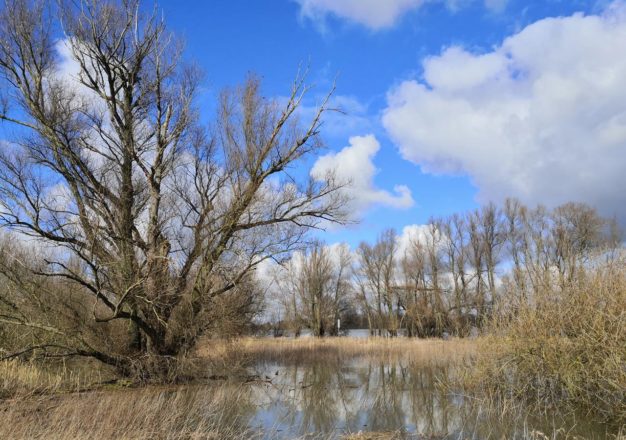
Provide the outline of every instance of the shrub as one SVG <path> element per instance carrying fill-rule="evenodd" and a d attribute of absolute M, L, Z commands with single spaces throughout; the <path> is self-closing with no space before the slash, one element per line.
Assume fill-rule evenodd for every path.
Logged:
<path fill-rule="evenodd" d="M 563 409 L 588 411 L 606 420 L 626 422 L 626 268 L 621 261 L 583 271 L 565 287 L 546 286 L 536 290 L 532 296 L 511 308 L 509 300 L 507 313 L 499 313 L 492 321 L 490 335 L 482 340 L 477 361 L 468 377 L 466 385 L 473 389 L 497 397 L 529 400 L 546 407 L 558 406 Z M 514 291 L 509 291 L 509 298 L 518 297 Z"/>

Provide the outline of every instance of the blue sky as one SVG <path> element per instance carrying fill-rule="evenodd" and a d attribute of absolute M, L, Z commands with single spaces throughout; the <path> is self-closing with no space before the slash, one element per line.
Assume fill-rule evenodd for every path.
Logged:
<path fill-rule="evenodd" d="M 262 76 L 267 96 L 284 96 L 300 64 L 310 62 L 309 80 L 317 86 L 307 105 L 313 105 L 337 77 L 336 100 L 348 114 L 344 117 L 332 116 L 323 135 L 330 153 L 351 145 L 350 137 L 372 134 L 381 147 L 364 160 L 377 170 L 359 191 L 379 191 L 378 196 L 358 203 L 361 223 L 347 228 L 335 229 L 323 235 L 329 242 L 346 241 L 355 247 L 360 240 L 372 240 L 384 228 L 426 223 L 429 217 L 465 211 L 487 200 L 501 201 L 506 196 L 517 196 L 528 204 L 543 203 L 553 205 L 575 199 L 596 205 L 605 214 L 626 218 L 621 190 L 626 168 L 626 102 L 612 81 L 594 91 L 589 78 L 626 72 L 621 58 L 626 58 L 626 8 L 624 4 L 592 1 L 447 0 L 254 0 L 181 1 L 165 0 L 158 3 L 170 28 L 186 40 L 186 57 L 200 65 L 206 73 L 206 88 L 200 106 L 208 119 L 214 97 L 221 87 L 237 85 L 250 71 Z M 358 160 L 356 147 L 365 141 L 361 138 L 354 142 L 354 152 L 341 157 L 345 161 Z M 394 189 L 395 185 L 404 185 L 410 193 L 411 203 Z M 569 109 L 557 117 L 551 109 Z M 588 161 L 594 172 L 580 165 Z M 589 159 L 602 154 L 602 160 Z"/>

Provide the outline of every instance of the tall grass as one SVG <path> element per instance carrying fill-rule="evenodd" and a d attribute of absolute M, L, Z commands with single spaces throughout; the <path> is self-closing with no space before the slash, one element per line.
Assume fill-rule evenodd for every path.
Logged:
<path fill-rule="evenodd" d="M 261 431 L 254 419 L 268 394 L 264 389 L 280 385 L 237 380 L 239 372 L 230 369 L 229 377 L 235 380 L 211 381 L 210 385 L 166 386 L 148 386 L 124 390 L 118 389 L 59 394 L 54 392 L 66 390 L 69 382 L 63 382 L 59 376 L 15 361 L 3 364 L 2 374 L 8 372 L 6 383 L 21 384 L 13 399 L 0 400 L 0 438 L 15 439 L 212 439 L 285 438 L 285 432 Z M 484 340 L 443 340 L 329 338 L 322 340 L 313 338 L 291 339 L 263 339 L 247 338 L 230 341 L 206 341 L 196 354 L 214 366 L 227 367 L 232 360 L 241 366 L 259 362 L 300 363 L 320 362 L 328 364 L 328 370 L 332 372 L 344 362 L 361 357 L 383 363 L 409 358 L 412 365 L 417 365 L 418 374 L 425 374 L 431 364 L 457 365 L 478 356 L 478 364 L 471 363 L 483 373 L 498 371 L 492 368 L 502 352 L 490 358 L 477 354 L 476 346 L 489 350 L 507 348 L 503 334 L 501 339 L 495 336 Z M 312 433 L 301 438 L 372 440 L 426 438 L 400 430 L 389 432 L 369 432 L 324 434 Z M 418 382 L 391 381 L 386 372 L 387 389 L 375 399 L 392 396 L 389 386 L 397 386 L 400 391 L 409 386 L 420 412 L 436 407 L 433 396 Z M 570 426 L 546 434 L 530 429 L 520 432 L 516 438 L 536 440 L 577 438 L 568 434 Z M 474 383 L 497 398 L 493 382 L 503 378 L 496 374 L 490 377 L 473 377 Z M 321 381 L 317 390 L 321 405 L 326 408 L 331 404 L 328 382 Z M 469 432 L 441 434 L 441 438 L 479 438 Z M 500 340 L 497 346 L 482 345 Z M 303 388 L 305 393 L 314 393 L 312 388 Z M 382 399 L 384 406 L 395 401 Z M 475 417 L 482 417 L 482 408 Z M 466 414 L 473 415 L 473 410 L 468 409 Z M 376 384 L 368 378 L 365 383 Z M 28 393 L 28 388 L 37 391 Z"/>
<path fill-rule="evenodd" d="M 92 362 L 84 362 L 78 366 L 74 361 L 68 365 L 64 362 L 50 363 L 44 363 L 26 362 L 15 359 L 11 360 L 0 361 L 0 399 L 29 397 L 35 395 L 82 391 L 94 387 L 111 378 L 111 372 Z"/>
<path fill-rule="evenodd" d="M 231 387 L 184 387 L 172 388 L 154 386 L 128 391 L 101 391 L 59 396 L 45 396 L 0 403 L 0 439 L 53 439 L 57 440 L 96 439 L 237 439 L 257 438 L 248 430 L 246 414 L 252 414 L 254 408 L 241 407 L 249 404 L 245 394 L 248 389 L 241 387 L 236 391 Z"/>
<path fill-rule="evenodd" d="M 477 362 L 473 366 L 465 385 L 496 401 L 507 399 L 531 402 L 547 410 L 557 407 L 561 410 L 582 411 L 602 420 L 626 423 L 626 268 L 622 265 L 607 265 L 581 274 L 565 287 L 546 287 L 538 291 L 531 299 L 521 302 L 515 313 L 503 315 L 492 323 L 491 335 L 479 341 Z"/>
<path fill-rule="evenodd" d="M 224 340 L 206 340 L 199 348 L 197 354 L 215 365 L 253 365 L 260 362 L 274 362 L 284 364 L 318 361 L 343 361 L 360 357 L 367 357 L 371 359 L 391 359 L 400 357 L 414 361 L 441 362 L 446 363 L 465 360 L 475 354 L 476 340 L 454 339 L 446 341 L 438 339 L 387 338 L 380 337 L 360 338 L 344 337 L 324 338 L 305 337 L 296 339 L 288 338 L 243 338 L 230 341 Z"/>
<path fill-rule="evenodd" d="M 61 389 L 64 382 L 62 376 L 58 374 L 44 371 L 35 365 L 30 363 L 26 363 L 16 360 L 0 362 L 0 398 L 3 398 L 48 392 L 55 392 Z"/>

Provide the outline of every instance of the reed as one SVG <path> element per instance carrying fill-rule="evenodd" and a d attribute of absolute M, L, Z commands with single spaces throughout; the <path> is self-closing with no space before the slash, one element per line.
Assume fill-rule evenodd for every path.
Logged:
<path fill-rule="evenodd" d="M 611 265 L 580 276 L 564 288 L 546 287 L 536 292 L 532 299 L 521 303 L 515 312 L 493 322 L 488 336 L 480 340 L 477 349 L 478 356 L 467 375 L 464 385 L 467 390 L 501 406 L 503 400 L 510 400 L 513 408 L 516 401 L 535 404 L 540 410 L 581 411 L 601 420 L 618 423 L 626 423 L 626 267 Z"/>
<path fill-rule="evenodd" d="M 232 387 L 161 387 L 154 386 L 131 390 L 105 391 L 78 393 L 71 395 L 57 395 L 7 401 L 0 404 L 0 438 L 13 439 L 53 439 L 57 440 L 82 439 L 245 439 L 256 437 L 246 428 L 247 420 L 241 417 L 247 413 L 241 405 L 249 405 L 244 397 L 246 391 L 244 387 L 234 391 Z"/>
<path fill-rule="evenodd" d="M 92 362 L 83 362 L 79 365 L 74 362 L 67 364 L 63 362 L 51 363 L 24 362 L 16 359 L 0 361 L 0 399 L 26 397 L 36 395 L 81 391 L 95 387 L 111 378 L 111 373 Z"/>
<path fill-rule="evenodd" d="M 244 338 L 232 340 L 205 340 L 199 347 L 197 355 L 216 365 L 251 365 L 261 362 L 274 362 L 284 364 L 307 362 L 343 361 L 355 358 L 364 357 L 379 359 L 392 359 L 402 358 L 417 362 L 438 362 L 445 363 L 465 361 L 476 353 L 477 340 L 460 339 L 443 340 L 437 339 L 387 338 L 379 337 L 361 338 L 343 337 L 321 338 L 305 337 L 296 339 L 288 338 Z"/>

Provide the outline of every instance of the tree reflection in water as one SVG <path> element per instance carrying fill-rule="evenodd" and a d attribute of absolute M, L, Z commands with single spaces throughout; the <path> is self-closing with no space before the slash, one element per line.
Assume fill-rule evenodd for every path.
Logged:
<path fill-rule="evenodd" d="M 259 367 L 263 376 L 271 377 L 272 383 L 254 387 L 252 398 L 259 402 L 260 408 L 252 423 L 273 438 L 316 434 L 326 438 L 359 431 L 402 431 L 429 439 L 451 439 L 520 438 L 522 433 L 535 429 L 548 433 L 558 426 L 569 426 L 575 422 L 544 418 L 514 417 L 507 419 L 486 416 L 479 407 L 458 396 L 453 395 L 440 385 L 441 381 L 455 373 L 455 366 L 438 363 L 404 361 L 396 359 L 376 360 L 361 358 L 344 363 L 328 361 L 286 365 L 269 364 Z M 603 439 L 606 430 L 598 426 L 582 426 L 579 421 L 576 434 Z"/>

